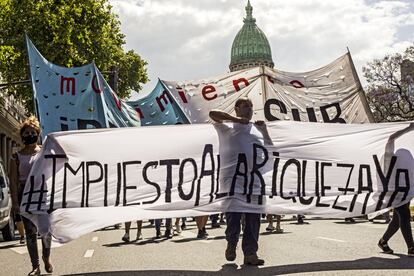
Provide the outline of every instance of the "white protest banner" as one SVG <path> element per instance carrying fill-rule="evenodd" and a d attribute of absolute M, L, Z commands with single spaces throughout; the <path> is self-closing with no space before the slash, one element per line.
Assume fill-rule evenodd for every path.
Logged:
<path fill-rule="evenodd" d="M 309 122 L 369 123 L 374 121 L 364 93 L 353 64 L 350 53 L 347 53 L 326 66 L 312 71 L 298 73 L 286 72 L 266 67 L 259 67 L 237 71 L 206 79 L 191 81 L 179 82 L 160 80 L 153 92 L 138 101 L 130 103 L 140 114 L 146 125 L 157 124 L 174 124 L 178 122 L 202 123 L 209 122 L 208 112 L 213 109 L 219 109 L 234 115 L 234 104 L 237 99 L 243 96 L 249 97 L 253 101 L 254 113 L 253 118 L 266 121 L 285 120 Z M 182 112 L 177 112 L 180 107 Z"/>
<path fill-rule="evenodd" d="M 351 217 L 370 213 L 407 202 L 413 197 L 414 162 L 413 123 L 365 124 L 323 124 L 280 121 L 271 123 L 267 126 L 273 145 L 263 145 L 262 128 L 252 124 L 209 124 L 90 130 L 53 133 L 49 135 L 26 183 L 21 210 L 38 224 L 40 231 L 50 231 L 61 242 L 67 242 L 94 230 L 121 222 L 141 219 L 190 216 L 229 211 L 239 211 L 278 214 L 310 214 L 327 217 Z"/>

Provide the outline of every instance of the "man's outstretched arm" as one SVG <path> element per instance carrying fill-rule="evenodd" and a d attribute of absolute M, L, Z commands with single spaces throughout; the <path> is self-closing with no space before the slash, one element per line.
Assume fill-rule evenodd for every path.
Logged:
<path fill-rule="evenodd" d="M 385 147 L 384 163 L 386 171 L 388 171 L 388 167 L 390 163 L 390 161 L 394 153 L 395 149 L 395 140 L 403 135 L 408 132 L 414 130 L 414 123 L 410 123 L 409 126 L 390 135 L 389 139 Z"/>
<path fill-rule="evenodd" d="M 233 116 L 228 113 L 221 111 L 217 110 L 213 110 L 209 112 L 209 116 L 212 120 L 216 122 L 221 123 L 224 121 L 229 121 L 237 123 L 246 124 L 250 123 L 249 122 L 247 119 Z"/>

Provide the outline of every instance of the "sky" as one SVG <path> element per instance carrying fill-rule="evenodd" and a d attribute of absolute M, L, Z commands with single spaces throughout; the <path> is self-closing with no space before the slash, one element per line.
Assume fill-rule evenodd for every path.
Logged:
<path fill-rule="evenodd" d="M 387 54 L 401 52 L 414 43 L 414 0 L 250 0 L 257 25 L 266 35 L 270 43 L 275 68 L 285 71 L 296 72 L 305 72 L 324 66 L 347 52 L 347 46 L 351 53 L 361 81 L 365 84 L 362 67 L 375 58 L 380 58 Z M 148 63 L 147 69 L 150 80 L 144 87 L 143 92 L 150 92 L 155 86 L 158 79 L 179 81 L 194 80 L 213 77 L 228 72 L 232 42 L 243 25 L 247 0 L 110 0 L 113 10 L 119 17 L 122 32 L 126 35 L 126 50 L 134 49 Z M 138 97 L 134 92 L 132 99 Z"/>

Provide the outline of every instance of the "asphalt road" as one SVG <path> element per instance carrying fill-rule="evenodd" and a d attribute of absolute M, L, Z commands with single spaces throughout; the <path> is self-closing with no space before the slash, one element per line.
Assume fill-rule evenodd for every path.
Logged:
<path fill-rule="evenodd" d="M 111 228 L 97 231 L 61 247 L 52 249 L 52 260 L 55 267 L 54 275 L 141 275 L 145 276 L 178 275 L 200 276 L 209 275 L 354 275 L 414 275 L 414 258 L 405 256 L 407 250 L 400 231 L 395 235 L 389 244 L 395 251 L 394 255 L 382 254 L 376 244 L 386 228 L 385 224 L 359 220 L 354 224 L 349 224 L 339 220 L 309 220 L 309 224 L 299 225 L 292 221 L 283 221 L 282 226 L 285 232 L 281 234 L 269 234 L 265 231 L 266 223 L 262 223 L 258 254 L 266 260 L 265 266 L 257 267 L 242 266 L 243 258 L 240 246 L 237 251 L 238 255 L 235 262 L 229 263 L 225 260 L 224 254 L 226 243 L 224 236 L 224 225 L 219 229 L 207 229 L 210 235 L 209 240 L 196 240 L 197 229 L 193 221 L 188 222 L 188 230 L 170 240 L 163 239 L 154 240 L 155 230 L 145 221 L 143 232 L 144 240 L 137 242 L 125 243 L 121 241 L 124 230 Z M 27 275 L 31 267 L 29 257 L 25 246 L 20 246 L 16 240 L 12 242 L 0 242 L 0 275 Z M 133 225 L 132 238 L 136 236 L 136 225 Z"/>

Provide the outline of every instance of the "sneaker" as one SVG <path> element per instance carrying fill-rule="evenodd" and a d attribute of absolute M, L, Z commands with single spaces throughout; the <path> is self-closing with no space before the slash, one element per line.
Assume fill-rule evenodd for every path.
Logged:
<path fill-rule="evenodd" d="M 34 269 L 30 272 L 29 272 L 28 276 L 32 276 L 41 275 L 41 272 L 39 267 L 35 267 L 37 268 L 32 268 Z"/>
<path fill-rule="evenodd" d="M 158 229 L 156 231 L 156 239 L 162 238 L 161 237 L 161 231 L 162 230 Z"/>
<path fill-rule="evenodd" d="M 258 258 L 258 256 L 256 255 L 249 255 L 244 257 L 244 265 L 248 265 L 257 266 L 264 265 L 265 261 L 262 259 Z"/>
<path fill-rule="evenodd" d="M 197 238 L 200 239 L 206 239 L 208 235 L 207 233 L 202 230 L 198 230 L 198 233 Z"/>
<path fill-rule="evenodd" d="M 269 225 L 266 229 L 266 231 L 271 232 L 275 230 L 275 227 L 273 225 Z"/>
<path fill-rule="evenodd" d="M 345 222 L 354 223 L 355 223 L 355 220 L 352 218 L 345 218 Z"/>
<path fill-rule="evenodd" d="M 202 231 L 203 231 L 205 236 L 208 237 L 209 235 L 207 232 L 205 227 L 203 227 Z"/>
<path fill-rule="evenodd" d="M 282 228 L 278 227 L 276 227 L 275 232 L 275 233 L 280 234 L 284 233 L 284 230 Z"/>
<path fill-rule="evenodd" d="M 378 245 L 383 252 L 383 253 L 388 254 L 393 254 L 393 250 L 388 246 L 387 241 L 386 243 L 383 239 L 380 239 L 379 243 L 378 241 Z"/>
<path fill-rule="evenodd" d="M 136 233 L 138 234 L 137 235 L 136 240 L 139 241 L 137 240 L 142 240 L 143 239 L 141 231 L 140 231 Z"/>
<path fill-rule="evenodd" d="M 50 257 L 46 259 L 47 258 L 42 257 L 45 267 L 45 271 L 48 273 L 53 273 L 54 268 L 50 261 Z"/>
<path fill-rule="evenodd" d="M 126 243 L 130 242 L 130 238 L 129 233 L 125 233 L 123 237 L 122 236 L 122 241 L 126 242 Z"/>
<path fill-rule="evenodd" d="M 22 237 L 20 237 L 20 239 L 19 243 L 23 245 L 24 244 L 26 243 L 26 240 L 24 236 Z"/>
<path fill-rule="evenodd" d="M 237 244 L 233 244 L 228 242 L 227 245 L 226 251 L 225 252 L 225 256 L 227 261 L 234 261 L 236 258 L 236 252 Z"/>
<path fill-rule="evenodd" d="M 184 221 L 181 225 L 181 229 L 184 230 L 186 230 L 187 226 L 186 228 L 186 224 Z"/>
<path fill-rule="evenodd" d="M 173 236 L 171 232 L 171 229 L 167 229 L 165 232 L 164 237 L 168 239 L 171 239 Z"/>
<path fill-rule="evenodd" d="M 408 254 L 407 255 L 411 257 L 414 257 L 414 247 L 410 247 L 409 249 L 408 247 Z"/>
<path fill-rule="evenodd" d="M 211 228 L 221 228 L 221 225 L 220 224 L 216 222 L 217 223 L 212 223 L 211 226 Z"/>

